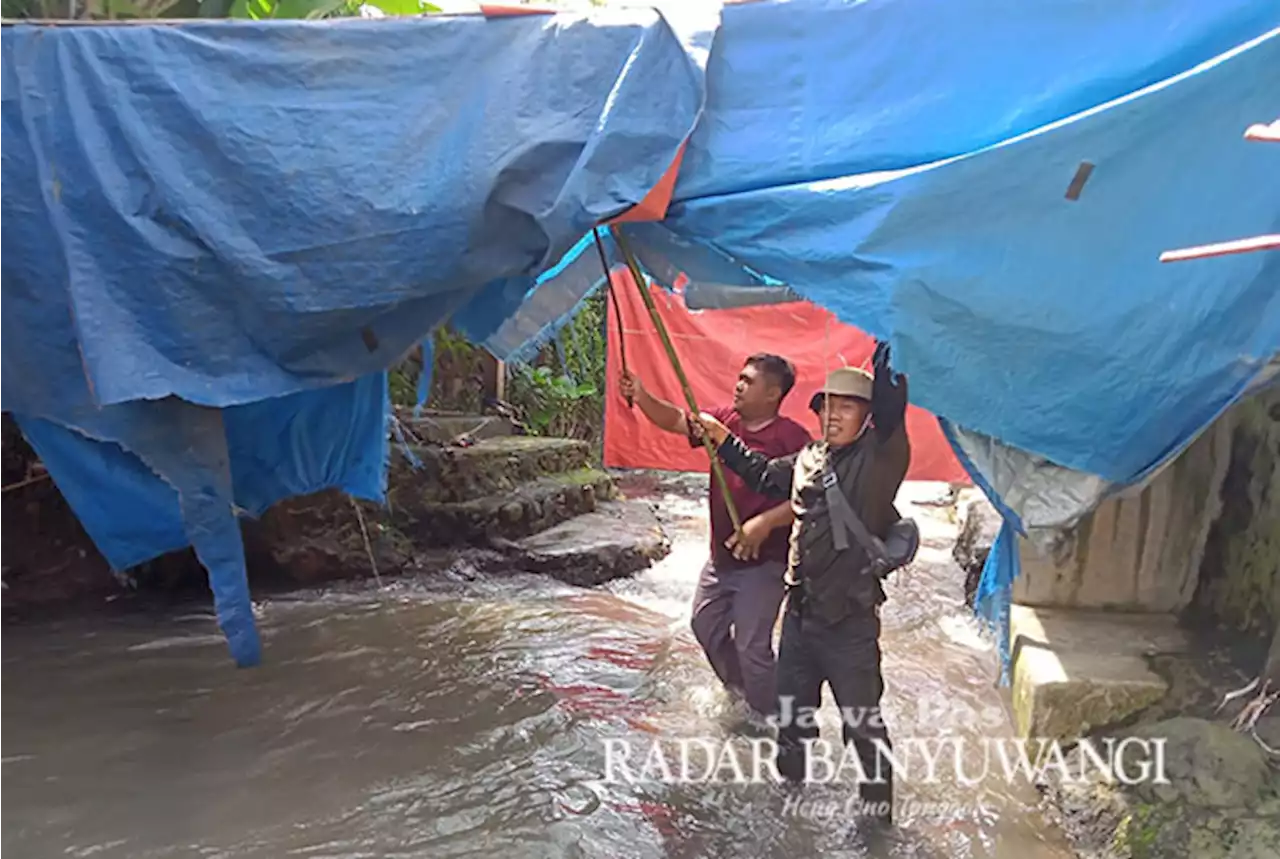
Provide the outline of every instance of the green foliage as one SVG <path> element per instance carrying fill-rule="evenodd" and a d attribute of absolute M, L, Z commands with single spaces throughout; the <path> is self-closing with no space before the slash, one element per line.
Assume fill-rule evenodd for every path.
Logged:
<path fill-rule="evenodd" d="M 475 414 L 480 413 L 485 393 L 487 375 L 492 372 L 491 358 L 481 349 L 475 346 L 448 326 L 441 326 L 433 333 L 434 359 L 429 405 L 435 409 Z"/>
<path fill-rule="evenodd" d="M 420 363 L 416 364 L 408 360 L 388 371 L 390 400 L 396 405 L 405 406 L 416 405 L 416 393 L 417 375 L 420 371 Z"/>
<path fill-rule="evenodd" d="M 598 389 L 588 382 L 576 382 L 567 375 L 555 375 L 549 366 L 531 367 L 520 367 L 518 376 L 512 379 L 513 391 L 517 389 L 516 378 L 523 383 L 518 385 L 519 397 L 513 397 L 515 405 L 519 408 L 530 431 L 535 435 L 572 437 L 581 434 L 584 428 L 580 419 L 579 403 L 597 396 Z"/>
<path fill-rule="evenodd" d="M 229 17 L 258 20 L 271 19 L 309 19 L 358 16 L 363 5 L 374 8 L 389 16 L 417 15 L 442 11 L 438 6 L 417 0 L 328 0 L 234 0 L 229 13 Z"/>
<path fill-rule="evenodd" d="M 581 380 L 589 380 L 602 391 L 604 387 L 606 367 L 605 314 L 607 310 L 604 292 L 598 292 L 585 300 L 577 315 L 569 323 L 561 336 L 564 347 L 566 366 L 562 369 L 574 378 Z"/>
<path fill-rule="evenodd" d="M 162 18 L 203 17 L 200 0 L 4 0 L 0 12 L 5 18 L 51 20 L 74 19 L 97 20 L 124 20 Z M 225 16 L 225 4 L 221 14 L 212 17 Z"/>
<path fill-rule="evenodd" d="M 1122 819 L 1115 832 L 1113 839 L 1113 846 L 1120 855 L 1138 859 L 1148 859 L 1154 855 L 1153 850 L 1159 837 L 1161 822 L 1157 807 L 1145 804 L 1138 804 L 1131 813 Z"/>
<path fill-rule="evenodd" d="M 542 435 L 569 437 L 598 443 L 602 438 L 606 360 L 605 315 L 607 309 L 603 293 L 589 297 L 559 336 L 564 358 L 551 343 L 528 365 L 510 367 L 505 399 L 520 412 L 530 431 Z M 490 356 L 445 325 L 434 331 L 434 361 L 429 406 L 434 410 L 470 413 L 481 412 L 487 372 L 493 370 Z M 417 350 L 390 371 L 391 397 L 398 406 L 416 403 L 416 388 L 421 369 L 421 355 Z"/>
<path fill-rule="evenodd" d="M 508 400 L 522 411 L 531 430 L 539 434 L 580 439 L 595 442 L 602 440 L 606 362 L 605 313 L 607 309 L 602 292 L 589 297 L 583 304 L 578 313 L 562 331 L 559 338 L 563 349 L 563 362 L 553 344 L 544 348 L 531 367 L 521 368 L 514 372 L 508 384 Z"/>
<path fill-rule="evenodd" d="M 420 0 L 3 0 L 2 14 L 6 18 L 47 19 L 118 20 L 205 18 L 237 18 L 255 20 L 278 19 L 314 19 L 359 16 L 363 7 L 375 9 L 388 16 L 402 16 L 441 12 L 439 6 Z"/>

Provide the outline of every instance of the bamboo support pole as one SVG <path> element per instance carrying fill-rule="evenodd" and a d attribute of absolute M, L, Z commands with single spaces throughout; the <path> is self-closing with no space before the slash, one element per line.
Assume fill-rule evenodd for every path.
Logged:
<path fill-rule="evenodd" d="M 690 414 L 690 420 L 694 419 L 699 411 L 692 389 L 675 350 L 666 327 L 646 286 L 644 277 L 625 239 L 621 228 L 616 225 L 611 228 L 615 239 L 637 289 L 643 301 L 680 383 Z M 736 534 L 741 536 L 741 521 L 729 490 L 717 452 L 711 440 L 705 434 L 701 434 L 702 443 L 709 456 L 714 479 L 719 485 Z"/>

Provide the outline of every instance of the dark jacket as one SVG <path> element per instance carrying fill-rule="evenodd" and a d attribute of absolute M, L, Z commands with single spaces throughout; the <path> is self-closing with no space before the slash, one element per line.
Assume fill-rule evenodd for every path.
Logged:
<path fill-rule="evenodd" d="M 843 551 L 836 550 L 822 477 L 829 461 L 833 467 L 842 493 L 867 529 L 883 540 L 890 526 L 900 518 L 893 502 L 909 466 L 910 448 L 904 424 L 905 399 L 900 408 L 873 410 L 874 425 L 851 445 L 836 449 L 821 441 L 811 443 L 795 455 L 771 460 L 745 447 L 735 436 L 729 436 L 719 449 L 723 463 L 760 494 L 790 499 L 796 516 L 791 535 L 787 576 L 789 582 L 802 584 L 805 614 L 834 624 L 858 609 L 870 608 L 885 600 L 879 577 L 867 572 L 869 558 L 855 540 Z"/>

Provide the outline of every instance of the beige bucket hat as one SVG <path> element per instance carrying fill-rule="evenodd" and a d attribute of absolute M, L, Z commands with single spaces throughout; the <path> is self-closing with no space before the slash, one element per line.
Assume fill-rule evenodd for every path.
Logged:
<path fill-rule="evenodd" d="M 854 367 L 841 367 L 830 372 L 822 389 L 815 393 L 810 402 L 810 410 L 820 413 L 825 395 L 847 396 L 871 401 L 873 377 L 868 371 Z"/>

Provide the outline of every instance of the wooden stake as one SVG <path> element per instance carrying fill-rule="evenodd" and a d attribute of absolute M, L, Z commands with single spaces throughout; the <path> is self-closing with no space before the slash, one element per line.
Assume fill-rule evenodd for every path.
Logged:
<path fill-rule="evenodd" d="M 1245 140 L 1267 142 L 1280 142 L 1280 119 L 1268 124 L 1255 124 L 1247 129 L 1245 135 Z"/>
<path fill-rule="evenodd" d="M 612 229 L 615 240 L 633 279 L 681 385 L 690 414 L 690 420 L 695 419 L 699 411 L 691 386 L 685 374 L 666 327 L 646 286 L 644 277 L 624 237 L 621 226 L 614 225 Z M 741 521 L 728 488 L 717 452 L 710 438 L 702 433 L 702 443 L 710 458 L 713 475 L 721 489 L 725 504 L 736 534 L 741 537 Z"/>
<path fill-rule="evenodd" d="M 1280 249 L 1280 233 L 1250 238 L 1167 251 L 1159 256 L 1159 262 L 1174 262 L 1266 250 Z"/>

